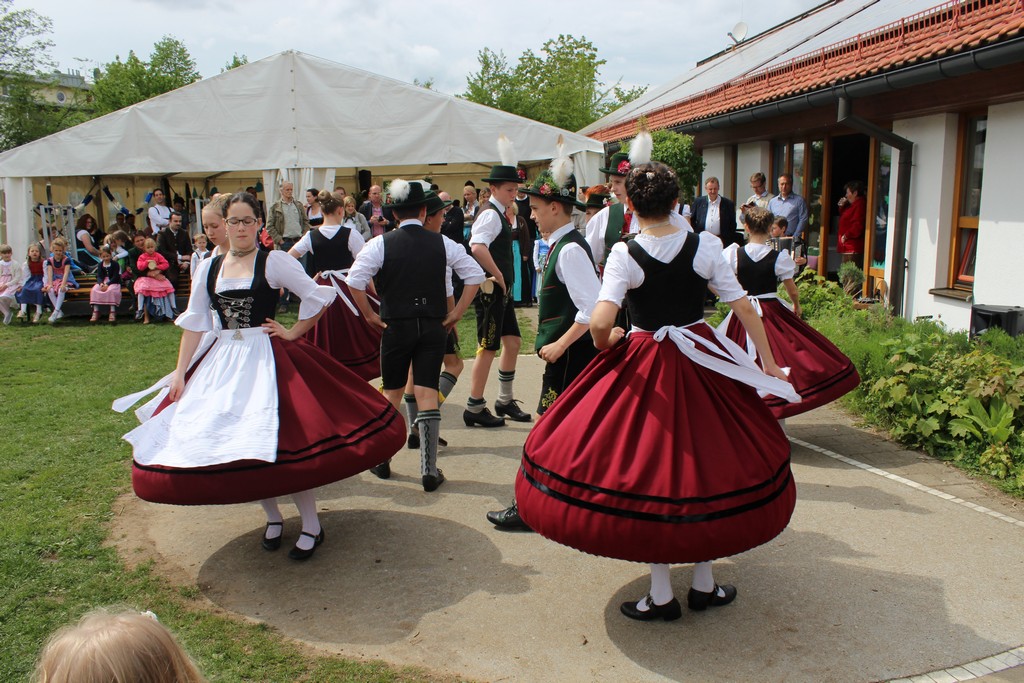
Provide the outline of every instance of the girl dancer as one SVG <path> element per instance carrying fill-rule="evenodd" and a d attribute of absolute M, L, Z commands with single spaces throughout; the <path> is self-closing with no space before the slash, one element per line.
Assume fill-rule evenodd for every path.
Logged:
<path fill-rule="evenodd" d="M 589 553 L 651 564 L 651 593 L 620 608 L 627 617 L 643 620 L 680 618 L 681 610 L 669 580 L 669 563 L 697 562 L 687 602 L 692 611 L 728 604 L 737 596 L 735 587 L 715 584 L 710 560 L 739 553 L 771 540 L 787 526 L 796 499 L 789 464 L 789 442 L 752 387 L 798 399 L 771 357 L 760 322 L 732 274 L 721 260 L 721 242 L 712 233 L 695 234 L 670 223 L 669 215 L 679 191 L 674 171 L 661 163 L 635 164 L 626 176 L 626 192 L 642 232 L 632 242 L 613 245 L 590 326 L 595 345 L 608 350 L 598 356 L 538 422 L 527 439 L 515 491 L 522 520 L 539 534 Z M 765 362 L 762 373 L 742 350 L 703 323 L 703 297 L 709 283 L 749 327 Z M 624 297 L 628 302 L 634 326 L 628 337 L 614 322 Z"/>
<path fill-rule="evenodd" d="M 322 351 L 300 339 L 336 295 L 333 288 L 318 286 L 305 275 L 297 261 L 283 253 L 257 250 L 256 237 L 260 224 L 258 203 L 249 193 L 239 192 L 229 198 L 225 209 L 230 251 L 202 263 L 193 282 L 188 310 L 176 322 L 184 331 L 177 365 L 168 394 L 153 417 L 123 437 L 133 445 L 133 488 L 144 500 L 173 504 L 225 504 L 260 500 L 268 518 L 262 544 L 269 551 L 280 547 L 283 520 L 274 497 L 292 493 L 302 519 L 302 533 L 288 557 L 298 560 L 308 559 L 323 540 L 313 489 L 373 467 L 394 454 L 404 442 L 404 423 L 392 406 L 377 392 Z M 300 295 L 299 321 L 288 330 L 273 319 L 282 286 Z M 203 334 L 212 328 L 209 310 L 212 305 L 223 326 L 210 350 L 189 368 Z"/>
<path fill-rule="evenodd" d="M 324 189 L 316 198 L 323 215 L 323 225 L 316 230 L 309 230 L 288 252 L 298 260 L 308 253 L 310 272 L 315 273 L 317 284 L 331 286 L 337 291 L 338 298 L 325 312 L 314 327 L 306 335 L 306 339 L 322 349 L 365 380 L 380 376 L 380 352 L 381 332 L 367 323 L 353 303 L 346 283 L 349 269 L 364 244 L 363 236 L 356 230 L 341 225 L 344 218 L 344 202 Z"/>
<path fill-rule="evenodd" d="M 799 293 L 793 280 L 797 266 L 787 251 L 775 251 L 767 244 L 773 216 L 766 210 L 756 207 L 747 210 L 746 221 L 750 242 L 744 247 L 733 245 L 723 251 L 722 257 L 746 290 L 755 309 L 761 318 L 775 361 L 789 369 L 789 379 L 802 399 L 800 403 L 789 403 L 775 396 L 765 396 L 764 400 L 778 420 L 802 413 L 830 402 L 849 392 L 859 384 L 860 378 L 850 359 L 828 340 L 800 318 Z M 747 350 L 751 357 L 760 360 L 744 326 L 730 312 L 719 326 L 719 331 Z M 793 304 L 792 310 L 776 295 L 779 280 L 783 284 Z"/>

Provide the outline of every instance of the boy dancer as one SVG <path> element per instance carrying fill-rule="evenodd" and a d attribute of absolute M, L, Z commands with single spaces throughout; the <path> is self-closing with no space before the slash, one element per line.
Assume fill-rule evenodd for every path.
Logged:
<path fill-rule="evenodd" d="M 475 304 L 479 345 L 476 360 L 472 369 L 470 395 L 463 418 L 466 426 L 498 427 L 506 425 L 502 415 L 519 422 L 530 422 L 532 417 L 520 409 L 513 395 L 516 361 L 521 345 L 521 337 L 511 295 L 515 264 L 512 246 L 511 208 L 520 182 L 511 142 L 503 135 L 499 139 L 499 154 L 502 164 L 493 166 L 489 177 L 482 180 L 490 184 L 491 197 L 486 205 L 482 206 L 473 225 L 469 242 L 473 255 L 489 276 L 488 281 L 481 288 L 481 295 Z M 490 368 L 499 348 L 502 352 L 499 364 L 499 393 L 495 405 L 497 417 L 487 409 L 484 393 Z"/>
<path fill-rule="evenodd" d="M 416 419 L 420 435 L 422 488 L 428 492 L 436 490 L 446 479 L 436 464 L 440 413 L 438 407 L 438 369 L 443 359 L 448 329 L 461 318 L 484 278 L 483 272 L 461 246 L 423 227 L 429 199 L 423 183 L 395 179 L 389 188 L 392 202 L 389 206 L 399 224 L 397 229 L 372 239 L 358 255 L 349 272 L 348 283 L 353 299 L 367 321 L 382 330 L 381 353 L 381 373 L 384 395 L 399 409 L 411 363 L 414 380 L 414 393 L 419 410 Z M 462 278 L 466 285 L 461 298 L 449 313 L 446 280 L 448 266 Z M 379 316 L 370 308 L 365 291 L 371 279 L 375 278 L 381 304 Z M 390 464 L 385 463 L 371 470 L 377 477 L 390 478 Z"/>

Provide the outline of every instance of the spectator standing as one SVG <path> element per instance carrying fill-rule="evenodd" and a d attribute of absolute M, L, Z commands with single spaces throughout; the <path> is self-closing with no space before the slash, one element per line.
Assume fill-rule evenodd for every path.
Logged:
<path fill-rule="evenodd" d="M 838 242 L 837 252 L 841 255 L 842 262 L 852 261 L 857 262 L 862 261 L 864 250 L 864 237 L 866 214 L 866 201 L 863 184 L 858 181 L 850 181 L 844 185 L 845 196 L 838 201 L 839 215 Z"/>
<path fill-rule="evenodd" d="M 153 205 L 149 208 L 148 213 L 149 225 L 154 235 L 169 224 L 171 209 L 165 205 L 165 195 L 162 189 L 156 187 L 152 193 L 152 197 Z"/>
<path fill-rule="evenodd" d="M 324 215 L 318 197 L 319 189 L 311 188 L 306 190 L 306 215 L 309 222 L 310 228 L 318 227 L 324 224 Z"/>
<path fill-rule="evenodd" d="M 741 207 L 741 212 L 746 213 L 747 210 L 755 206 L 768 210 L 768 205 L 772 197 L 767 186 L 766 176 L 761 172 L 757 172 L 752 174 L 749 180 L 751 189 L 753 193 L 744 203 Z"/>
<path fill-rule="evenodd" d="M 355 230 L 363 237 L 364 241 L 368 241 L 373 235 L 366 217 L 357 210 L 355 198 L 348 195 L 338 197 L 342 200 L 344 207 L 342 226 Z"/>
<path fill-rule="evenodd" d="M 281 186 L 280 190 L 281 198 L 270 206 L 266 230 L 278 250 L 288 251 L 309 231 L 310 225 L 304 206 L 294 196 L 294 184 L 286 180 Z M 281 296 L 279 311 L 286 312 L 291 299 L 290 292 L 284 291 Z"/>
<path fill-rule="evenodd" d="M 439 197 L 443 202 L 452 202 L 445 211 L 442 223 L 441 232 L 442 234 L 458 244 L 466 245 L 466 241 L 464 235 L 464 216 L 458 200 L 452 201 L 448 192 L 440 192 Z"/>
<path fill-rule="evenodd" d="M 199 233 L 194 238 L 194 250 L 191 257 L 189 267 L 190 277 L 194 277 L 197 270 L 202 261 L 210 257 L 211 253 L 208 249 L 208 240 L 207 235 L 203 233 Z"/>
<path fill-rule="evenodd" d="M 778 179 L 779 194 L 769 200 L 768 211 L 777 216 L 784 216 L 788 222 L 786 235 L 793 237 L 795 242 L 802 242 L 804 232 L 808 224 L 809 213 L 806 201 L 800 196 L 792 193 L 792 175 L 783 172 Z"/>
<path fill-rule="evenodd" d="M 372 236 L 376 237 L 396 228 L 391 208 L 384 205 L 383 201 L 382 188 L 378 185 L 372 185 L 369 191 L 367 200 L 359 207 L 359 211 L 366 219 L 371 228 Z"/>
<path fill-rule="evenodd" d="M 736 209 L 733 201 L 719 194 L 720 183 L 716 177 L 712 176 L 707 179 L 705 183 L 706 195 L 698 197 L 694 202 L 692 209 L 690 222 L 694 232 L 700 233 L 706 230 L 720 238 L 724 247 L 741 241 L 736 229 Z"/>

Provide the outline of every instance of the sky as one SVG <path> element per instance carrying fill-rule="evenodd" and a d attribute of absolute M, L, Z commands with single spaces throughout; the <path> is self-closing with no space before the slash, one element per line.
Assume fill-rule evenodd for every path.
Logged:
<path fill-rule="evenodd" d="M 146 60 L 155 42 L 169 34 L 185 43 L 204 78 L 218 74 L 235 54 L 246 55 L 251 62 L 285 50 L 292 49 L 406 82 L 434 80 L 434 89 L 451 95 L 464 92 L 468 75 L 478 70 L 477 54 L 485 47 L 504 53 L 512 65 L 527 48 L 538 54 L 544 42 L 563 33 L 590 40 L 606 63 L 599 72 L 602 83 L 656 87 L 689 70 L 698 61 L 727 47 L 731 42 L 727 34 L 740 22 L 747 24 L 749 37 L 821 4 L 822 0 L 775 0 L 771 3 L 736 0 L 714 2 L 631 0 L 627 2 L 518 0 L 514 3 L 386 0 L 370 3 L 347 0 L 249 0 L 244 3 L 212 3 L 207 0 L 14 0 L 14 9 L 30 8 L 53 21 L 51 55 L 62 71 L 77 70 L 90 79 L 93 69 L 133 51 Z"/>

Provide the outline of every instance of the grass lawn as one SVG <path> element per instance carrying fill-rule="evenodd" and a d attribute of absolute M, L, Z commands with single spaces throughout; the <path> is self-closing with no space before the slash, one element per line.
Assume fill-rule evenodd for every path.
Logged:
<path fill-rule="evenodd" d="M 0 408 L 4 427 L 0 447 L 0 499 L 4 504 L 0 522 L 0 643 L 0 681 L 26 680 L 47 634 L 94 607 L 116 605 L 153 611 L 174 631 L 211 681 L 438 681 L 425 672 L 316 654 L 280 636 L 273 628 L 211 613 L 197 586 L 172 587 L 148 564 L 129 571 L 112 548 L 104 546 L 114 498 L 130 489 L 130 448 L 120 437 L 137 423 L 130 412 L 120 416 L 109 409 L 112 399 L 139 390 L 174 368 L 180 332 L 170 324 L 144 326 L 132 323 L 91 325 L 83 319 L 66 319 L 56 326 L 15 324 L 0 327 Z M 463 357 L 472 357 L 476 348 L 472 310 L 460 324 Z M 521 315 L 525 351 L 533 347 L 533 324 Z M 295 317 L 282 316 L 288 325 Z"/>

